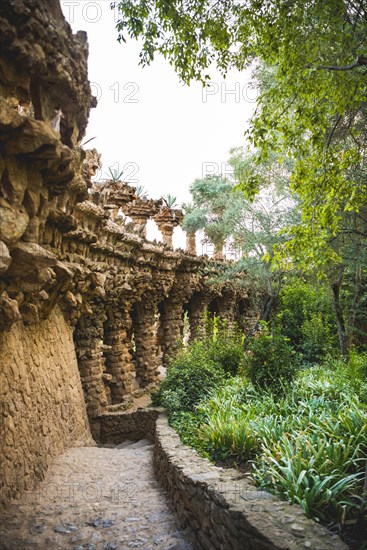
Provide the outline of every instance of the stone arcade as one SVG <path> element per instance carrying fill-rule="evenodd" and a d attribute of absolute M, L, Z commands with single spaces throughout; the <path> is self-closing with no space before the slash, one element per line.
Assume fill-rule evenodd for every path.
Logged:
<path fill-rule="evenodd" d="M 193 235 L 189 236 L 190 252 L 174 251 L 172 247 L 173 230 L 182 220 L 182 211 L 166 208 L 160 200 L 143 200 L 126 184 L 112 181 L 92 186 L 91 179 L 99 166 L 99 155 L 95 150 L 85 151 L 80 147 L 87 123 L 90 108 L 95 106 L 87 75 L 88 46 L 84 31 L 73 35 L 57 2 L 28 1 L 8 1 L 3 8 L 0 22 L 2 59 L 1 74 L 0 239 L 0 292 L 1 412 L 3 419 L 1 445 L 2 461 L 2 502 L 17 495 L 43 477 L 51 458 L 76 441 L 86 442 L 90 436 L 85 409 L 93 432 L 94 419 L 109 408 L 122 403 L 137 389 L 150 388 L 156 384 L 159 364 L 175 347 L 182 333 L 184 310 L 189 312 L 191 334 L 196 336 L 203 318 L 204 308 L 215 298 L 222 301 L 225 315 L 228 296 L 236 301 L 235 291 L 218 287 L 208 286 L 208 261 L 194 255 Z M 162 232 L 164 243 L 152 244 L 145 239 L 145 225 L 153 218 Z M 119 209 L 133 220 L 134 227 L 128 233 L 117 216 Z M 56 110 L 62 111 L 59 132 L 53 128 Z"/>

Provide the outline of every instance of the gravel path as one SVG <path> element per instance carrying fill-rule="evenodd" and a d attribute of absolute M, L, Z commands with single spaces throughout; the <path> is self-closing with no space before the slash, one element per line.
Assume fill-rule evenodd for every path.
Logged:
<path fill-rule="evenodd" d="M 117 550 L 128 550 L 135 548 L 146 550 L 190 550 L 194 549 L 190 533 L 180 531 L 174 511 L 170 508 L 165 495 L 155 478 L 153 468 L 153 447 L 149 441 L 142 440 L 136 443 L 126 442 L 114 448 L 87 447 L 70 449 L 55 460 L 45 479 L 33 493 L 28 493 L 9 507 L 5 514 L 0 517 L 0 546 L 1 550 L 20 549 L 30 549 Z"/>

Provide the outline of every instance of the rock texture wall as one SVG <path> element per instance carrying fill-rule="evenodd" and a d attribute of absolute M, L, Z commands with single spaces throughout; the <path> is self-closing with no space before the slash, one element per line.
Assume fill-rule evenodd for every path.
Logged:
<path fill-rule="evenodd" d="M 106 413 L 101 415 L 97 420 L 99 425 L 99 429 L 96 438 L 98 442 L 104 444 L 109 443 L 117 445 L 127 440 L 136 441 L 143 439 L 149 439 L 153 441 L 155 437 L 156 426 L 156 422 L 159 415 L 163 410 L 160 408 L 155 408 L 144 408 L 131 412 L 126 412 Z"/>
<path fill-rule="evenodd" d="M 50 315 L 49 319 L 26 327 L 22 322 L 15 324 L 10 331 L 0 333 L 0 354 L 1 358 L 0 389 L 1 422 L 0 431 L 0 444 L 1 500 L 3 504 L 10 498 L 25 490 L 31 489 L 35 481 L 43 478 L 52 459 L 66 448 L 72 446 L 93 444 L 86 413 L 71 328 L 65 321 L 60 310 L 57 306 Z"/>
<path fill-rule="evenodd" d="M 121 182 L 109 181 L 92 184 L 92 178 L 101 162 L 96 150 L 85 151 L 81 145 L 91 108 L 96 106 L 87 76 L 88 45 L 85 32 L 73 33 L 63 17 L 58 0 L 6 0 L 2 5 L 0 20 L 0 335 L 4 382 L 2 419 L 5 426 L 5 467 L 4 471 L 5 497 L 15 494 L 43 475 L 51 456 L 79 439 L 85 441 L 88 435 L 82 411 L 80 383 L 91 427 L 98 429 L 97 417 L 119 405 L 133 390 L 152 388 L 158 381 L 158 366 L 175 348 L 182 332 L 184 310 L 195 312 L 190 319 L 192 335 L 202 323 L 203 305 L 224 292 L 223 286 L 209 284 L 209 275 L 218 268 L 194 254 L 193 235 L 189 240 L 189 251 L 173 251 L 172 231 L 182 220 L 182 212 L 163 205 L 162 201 L 139 197 L 133 188 Z M 146 222 L 154 218 L 162 231 L 164 243 L 150 243 L 145 238 Z M 225 290 L 226 303 L 233 305 L 239 297 L 228 285 Z M 67 427 L 71 415 L 75 418 L 74 428 Z M 133 224 L 125 223 L 124 216 L 132 217 Z"/>

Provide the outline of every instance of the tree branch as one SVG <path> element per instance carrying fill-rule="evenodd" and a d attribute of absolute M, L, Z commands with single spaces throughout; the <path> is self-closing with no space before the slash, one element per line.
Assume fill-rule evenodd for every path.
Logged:
<path fill-rule="evenodd" d="M 341 71 L 346 71 L 351 70 L 355 68 L 367 65 L 367 56 L 360 55 L 362 56 L 358 56 L 357 60 L 353 63 L 345 66 L 333 65 L 329 66 L 321 65 L 314 67 L 310 64 L 307 65 L 307 68 L 315 68 L 319 70 Z"/>

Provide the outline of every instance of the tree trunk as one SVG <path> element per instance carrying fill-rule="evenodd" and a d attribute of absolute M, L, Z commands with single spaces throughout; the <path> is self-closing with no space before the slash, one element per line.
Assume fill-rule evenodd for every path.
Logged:
<path fill-rule="evenodd" d="M 362 298 L 365 291 L 366 291 L 366 287 L 362 283 L 361 268 L 357 266 L 355 278 L 355 282 L 356 286 L 352 305 L 351 306 L 348 318 L 348 344 L 349 348 L 353 343 L 353 339 L 356 319 L 357 312 Z"/>
<path fill-rule="evenodd" d="M 270 318 L 271 311 L 276 299 L 277 298 L 273 295 L 268 295 L 265 302 L 262 307 L 261 316 L 260 320 L 268 322 Z"/>
<path fill-rule="evenodd" d="M 340 300 L 340 291 L 343 280 L 344 274 L 345 266 L 341 266 L 337 280 L 335 282 L 331 282 L 331 286 L 333 294 L 333 302 L 334 310 L 336 318 L 337 330 L 339 339 L 341 354 L 344 356 L 348 356 L 349 350 L 348 336 L 346 331 L 343 313 Z"/>

